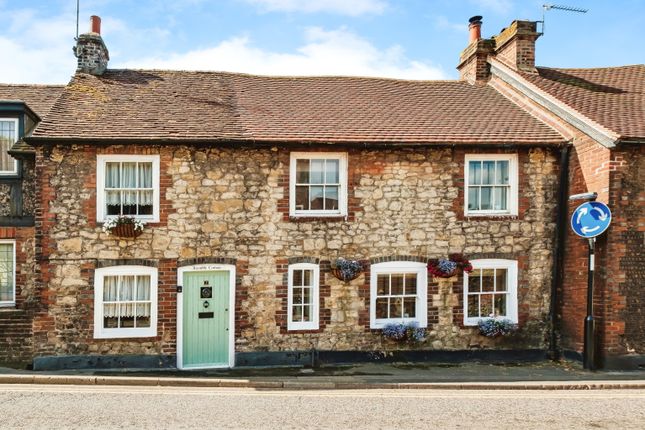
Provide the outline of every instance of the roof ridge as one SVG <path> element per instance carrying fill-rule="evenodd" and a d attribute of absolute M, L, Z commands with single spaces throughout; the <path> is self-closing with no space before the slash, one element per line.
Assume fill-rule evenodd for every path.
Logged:
<path fill-rule="evenodd" d="M 377 80 L 401 82 L 447 83 L 468 83 L 458 79 L 407 79 L 386 77 L 370 76 L 346 75 L 270 75 L 256 74 L 241 72 L 220 71 L 214 70 L 191 70 L 169 69 L 148 69 L 126 68 L 121 69 L 111 68 L 105 72 L 152 72 L 175 73 L 200 74 L 226 75 L 231 76 L 253 77 L 275 79 L 350 79 Z"/>
<path fill-rule="evenodd" d="M 536 66 L 537 69 L 560 70 L 559 71 L 565 70 L 570 71 L 581 71 L 604 70 L 611 70 L 628 68 L 641 67 L 645 68 L 645 64 L 636 63 L 638 64 L 625 65 L 617 66 L 596 67 L 580 68 L 568 68 L 556 67 L 540 66 Z"/>
<path fill-rule="evenodd" d="M 1 88 L 2 87 L 9 87 L 30 88 L 63 88 L 67 85 L 65 84 L 24 84 L 4 83 L 0 83 Z"/>

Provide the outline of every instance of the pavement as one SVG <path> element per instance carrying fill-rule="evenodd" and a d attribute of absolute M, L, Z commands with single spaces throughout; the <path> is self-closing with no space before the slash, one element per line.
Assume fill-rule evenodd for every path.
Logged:
<path fill-rule="evenodd" d="M 449 389 L 517 389 L 554 390 L 623 389 L 645 389 L 645 371 L 586 371 L 577 363 L 544 361 L 529 363 L 510 363 L 498 364 L 471 362 L 465 363 L 372 363 L 312 368 L 245 368 L 202 370 L 196 371 L 123 369 L 119 370 L 91 370 L 39 372 L 0 367 L 0 384 L 113 385 L 142 386 L 213 387 L 233 387 L 265 389 Z"/>

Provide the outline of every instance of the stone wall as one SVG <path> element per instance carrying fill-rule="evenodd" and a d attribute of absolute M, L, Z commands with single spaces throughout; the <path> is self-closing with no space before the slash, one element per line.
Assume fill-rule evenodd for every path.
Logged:
<path fill-rule="evenodd" d="M 285 217 L 282 203 L 288 196 L 288 186 L 289 150 L 282 148 L 213 148 L 186 146 L 109 147 L 59 146 L 37 148 L 40 211 L 37 216 L 43 287 L 47 289 L 44 309 L 34 323 L 36 354 L 122 353 L 153 354 L 174 352 L 176 267 L 183 261 L 205 257 L 235 259 L 237 268 L 236 315 L 236 352 L 297 349 L 364 350 L 400 348 L 382 340 L 378 331 L 369 330 L 369 271 L 347 285 L 335 279 L 328 271 L 328 262 L 340 256 L 362 260 L 399 255 L 422 259 L 442 257 L 451 252 L 462 252 L 471 258 L 512 258 L 519 261 L 519 308 L 522 330 L 514 341 L 484 339 L 471 327 L 463 327 L 461 309 L 462 277 L 438 281 L 428 278 L 429 340 L 416 348 L 430 349 L 499 348 L 545 348 L 551 274 L 557 165 L 555 151 L 547 149 L 506 149 L 519 155 L 521 215 L 491 219 L 463 218 L 463 149 L 445 148 L 378 150 L 349 149 L 349 194 L 354 211 L 348 219 L 296 220 Z M 93 340 L 93 272 L 101 260 L 148 259 L 159 266 L 159 337 L 152 339 Z M 115 238 L 104 233 L 96 222 L 96 155 L 136 153 L 161 155 L 161 222 L 149 225 L 137 240 Z M 284 265 L 290 258 L 312 257 L 321 261 L 321 329 L 315 332 L 290 333 L 284 330 Z"/>

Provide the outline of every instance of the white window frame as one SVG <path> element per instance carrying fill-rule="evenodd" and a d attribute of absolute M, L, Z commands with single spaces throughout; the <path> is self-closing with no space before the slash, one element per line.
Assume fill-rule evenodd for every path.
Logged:
<path fill-rule="evenodd" d="M 0 116 L 0 121 L 15 122 L 15 139 L 14 143 L 20 139 L 19 132 L 20 134 L 19 125 L 19 119 L 14 117 L 9 117 L 5 118 Z M 18 160 L 14 159 L 14 170 L 0 170 L 0 176 L 10 176 L 17 175 L 18 171 Z"/>
<path fill-rule="evenodd" d="M 16 253 L 16 240 L 0 240 L 0 244 L 8 244 L 12 245 L 13 270 L 12 277 L 13 292 L 12 297 L 13 295 L 13 300 L 9 301 L 0 301 L 0 307 L 11 307 L 15 306 L 16 302 L 16 274 L 17 270 Z"/>
<path fill-rule="evenodd" d="M 115 266 L 96 269 L 94 277 L 94 339 L 125 338 L 157 337 L 157 331 L 158 307 L 157 305 L 158 275 L 158 269 L 153 267 L 129 265 L 125 266 Z M 124 275 L 130 276 L 145 275 L 150 275 L 150 296 L 151 302 L 150 323 L 150 327 L 136 328 L 103 328 L 103 289 L 105 276 L 117 276 Z"/>
<path fill-rule="evenodd" d="M 393 262 L 388 262 L 372 264 L 370 270 L 370 328 L 375 329 L 380 329 L 391 323 L 415 323 L 420 327 L 427 327 L 427 263 L 403 261 L 395 261 Z M 376 319 L 377 275 L 386 273 L 413 273 L 417 274 L 417 287 L 416 314 L 416 318 L 400 318 Z"/>
<path fill-rule="evenodd" d="M 518 216 L 518 158 L 517 154 L 466 154 L 464 166 L 464 216 L 496 216 L 501 215 Z M 510 188 L 508 198 L 508 210 L 468 210 L 469 180 L 469 161 L 490 161 L 492 160 L 497 161 L 509 161 L 509 184 Z"/>
<path fill-rule="evenodd" d="M 289 205 L 290 216 L 295 217 L 338 217 L 347 215 L 347 171 L 348 165 L 347 158 L 347 153 L 341 152 L 291 152 L 290 157 Z M 339 199 L 338 210 L 296 210 L 296 168 L 298 159 L 335 159 L 339 160 L 339 190 L 338 197 Z"/>
<path fill-rule="evenodd" d="M 288 281 L 287 330 L 315 330 L 319 329 L 319 265 L 311 263 L 299 263 L 289 265 L 288 270 Z M 312 289 L 311 294 L 312 298 L 311 321 L 303 322 L 294 322 L 292 319 L 293 293 L 293 274 L 295 270 L 313 270 Z"/>
<path fill-rule="evenodd" d="M 518 323 L 518 264 L 516 260 L 498 259 L 481 259 L 469 261 L 474 269 L 507 269 L 507 303 L 506 301 L 507 313 L 506 318 L 510 319 L 513 323 Z M 478 317 L 468 318 L 468 287 L 469 273 L 464 272 L 463 287 L 463 304 L 464 326 L 476 326 L 480 320 L 491 319 L 488 317 Z"/>
<path fill-rule="evenodd" d="M 149 222 L 159 222 L 160 177 L 160 155 L 97 155 L 96 192 L 97 222 L 103 222 L 110 218 L 116 218 L 116 215 L 107 216 L 105 206 L 105 167 L 107 162 L 152 162 L 153 210 L 153 215 L 138 215 L 133 217 Z"/>

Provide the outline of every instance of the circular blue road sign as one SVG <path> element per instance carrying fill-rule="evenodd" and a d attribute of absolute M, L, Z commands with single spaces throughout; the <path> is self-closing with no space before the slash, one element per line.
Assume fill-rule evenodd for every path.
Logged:
<path fill-rule="evenodd" d="M 571 216 L 571 227 L 576 234 L 584 238 L 592 238 L 598 236 L 607 230 L 611 222 L 611 211 L 606 205 L 600 202 L 592 201 L 581 204 L 576 209 Z"/>

